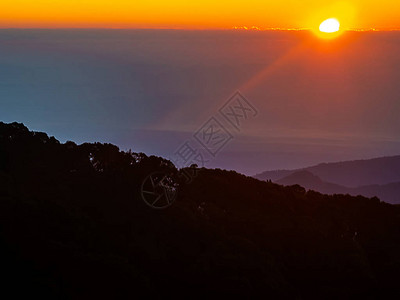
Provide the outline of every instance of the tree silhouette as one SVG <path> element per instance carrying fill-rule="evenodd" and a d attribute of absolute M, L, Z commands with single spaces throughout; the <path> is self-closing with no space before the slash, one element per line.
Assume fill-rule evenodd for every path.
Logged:
<path fill-rule="evenodd" d="M 31 132 L 20 123 L 0 124 L 0 253 L 3 293 L 12 292 L 15 297 L 38 296 L 42 298 L 124 298 L 137 296 L 143 293 L 151 297 L 205 297 L 209 296 L 234 297 L 308 298 L 395 297 L 399 292 L 397 280 L 400 269 L 400 207 L 381 202 L 378 198 L 353 197 L 348 195 L 325 195 L 296 186 L 285 187 L 269 182 L 264 182 L 230 171 L 201 169 L 190 184 L 185 184 L 174 165 L 169 160 L 130 151 L 124 153 L 112 144 L 90 143 L 78 145 L 70 141 L 63 144 L 43 133 Z M 156 170 L 174 175 L 180 184 L 177 200 L 167 210 L 153 210 L 140 198 L 140 189 L 143 179 Z"/>

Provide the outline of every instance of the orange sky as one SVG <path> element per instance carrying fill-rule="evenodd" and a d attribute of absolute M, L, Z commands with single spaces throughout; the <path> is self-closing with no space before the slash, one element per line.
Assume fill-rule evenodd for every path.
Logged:
<path fill-rule="evenodd" d="M 310 28 L 326 18 L 335 17 L 342 22 L 344 29 L 352 28 L 357 29 L 400 29 L 400 0 L 359 0 L 337 1 L 295 0 L 264 1 L 260 0 L 218 0 L 187 1 L 175 0 L 166 1 L 162 0 L 144 1 L 122 0 L 2 0 L 0 4 L 0 27 L 102 27 L 125 28 L 183 28 L 188 29 L 211 28 L 219 28 L 224 29 L 239 26 L 256 26 L 262 29 L 275 28 L 291 29 L 296 28 Z"/>

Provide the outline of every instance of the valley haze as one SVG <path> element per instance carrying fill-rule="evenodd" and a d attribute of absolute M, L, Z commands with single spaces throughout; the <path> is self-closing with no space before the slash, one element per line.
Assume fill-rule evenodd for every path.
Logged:
<path fill-rule="evenodd" d="M 21 121 L 33 130 L 47 132 L 62 141 L 73 140 L 79 143 L 90 141 L 111 142 L 123 149 L 168 157 L 209 118 L 214 115 L 233 93 L 239 90 L 259 111 L 258 117 L 245 123 L 240 133 L 234 133 L 235 139 L 206 167 L 232 169 L 250 175 L 276 169 L 296 169 L 320 163 L 370 158 L 396 155 L 400 153 L 400 86 L 398 82 L 400 78 L 400 32 L 346 32 L 340 38 L 328 42 L 319 40 L 307 31 L 253 31 L 231 30 L 201 31 L 179 30 L 31 29 L 0 29 L 0 120 L 6 122 Z"/>

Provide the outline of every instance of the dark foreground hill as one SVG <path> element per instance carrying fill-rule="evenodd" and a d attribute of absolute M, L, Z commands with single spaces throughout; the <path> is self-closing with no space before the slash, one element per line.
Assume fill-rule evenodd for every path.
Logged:
<path fill-rule="evenodd" d="M 107 144 L 84 144 L 79 146 L 71 142 L 62 144 L 42 133 L 29 132 L 22 124 L 0 124 L 0 251 L 2 296 L 51 298 L 72 299 L 98 299 L 132 298 L 144 295 L 150 298 L 177 297 L 194 298 L 215 297 L 247 298 L 264 297 L 298 299 L 321 298 L 379 298 L 399 295 L 398 279 L 400 274 L 400 212 L 399 207 L 380 202 L 377 198 L 354 197 L 341 195 L 328 196 L 303 189 L 299 186 L 284 187 L 273 183 L 260 181 L 233 172 L 201 169 L 192 184 L 185 184 L 172 164 L 163 159 L 140 154 L 120 152 L 117 147 Z M 141 183 L 148 174 L 156 170 L 169 171 L 180 184 L 178 198 L 171 207 L 163 210 L 152 209 L 143 202 L 139 194 Z"/>

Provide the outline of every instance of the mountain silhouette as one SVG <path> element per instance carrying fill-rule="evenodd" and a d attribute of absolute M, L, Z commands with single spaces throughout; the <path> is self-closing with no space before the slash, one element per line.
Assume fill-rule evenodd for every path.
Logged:
<path fill-rule="evenodd" d="M 378 184 L 381 185 L 396 182 L 400 182 L 400 156 L 393 156 L 389 157 L 376 158 L 372 159 L 330 163 L 322 163 L 318 165 L 294 170 L 282 170 L 268 171 L 255 175 L 254 177 L 261 180 L 268 180 L 277 181 L 291 174 L 304 170 L 308 171 L 322 179 L 324 181 L 348 187 L 355 187 Z"/>
<path fill-rule="evenodd" d="M 121 151 L 113 144 L 60 142 L 44 133 L 31 132 L 21 123 L 0 124 L 0 255 L 3 295 L 11 295 L 15 298 L 38 297 L 42 299 L 131 298 L 143 295 L 153 298 L 181 297 L 200 298 L 208 297 L 293 299 L 348 298 L 379 298 L 400 296 L 398 277 L 400 270 L 400 207 L 382 202 L 377 198 L 345 195 L 327 195 L 307 190 L 299 185 L 287 186 L 262 181 L 230 171 L 192 167 L 179 171 L 169 160 L 140 153 Z M 143 182 L 154 172 L 164 172 L 179 186 L 176 200 L 166 209 L 152 209 L 143 199 Z M 313 173 L 304 172 L 292 175 L 297 181 L 301 176 L 305 182 L 323 184 Z M 192 182 L 188 183 L 182 175 L 184 171 L 196 171 Z"/>
<path fill-rule="evenodd" d="M 372 159 L 333 163 L 324 163 L 302 169 L 292 170 L 284 170 L 266 171 L 253 177 L 262 180 L 270 180 L 277 183 L 285 185 L 291 185 L 298 184 L 308 189 L 328 194 L 339 194 L 362 195 L 368 197 L 377 197 L 386 202 L 394 204 L 400 204 L 400 156 L 392 156 Z"/>
<path fill-rule="evenodd" d="M 324 181 L 320 178 L 309 171 L 303 170 L 304 171 L 299 171 L 291 174 L 283 178 L 276 181 L 278 184 L 287 185 L 293 185 L 298 184 L 308 189 L 318 191 L 322 193 L 329 194 L 345 194 L 349 193 L 350 188 L 346 188 L 346 187 Z"/>
<path fill-rule="evenodd" d="M 298 184 L 309 190 L 314 190 L 326 194 L 349 194 L 355 196 L 362 195 L 368 197 L 377 197 L 383 201 L 394 204 L 400 204 L 400 182 L 381 185 L 369 185 L 352 188 L 324 181 L 322 179 L 308 171 L 303 170 L 296 172 L 276 181 L 276 183 L 289 186 Z"/>

